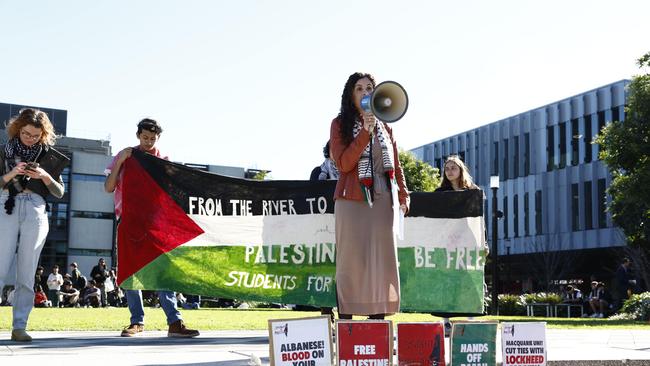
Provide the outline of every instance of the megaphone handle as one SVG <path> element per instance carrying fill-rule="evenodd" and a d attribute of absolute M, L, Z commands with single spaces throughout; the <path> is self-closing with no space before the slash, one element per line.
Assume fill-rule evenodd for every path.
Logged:
<path fill-rule="evenodd" d="M 373 195 L 374 187 L 374 168 L 373 157 L 373 153 L 374 127 L 370 132 L 369 153 L 369 165 L 371 177 L 370 196 L 374 199 Z"/>

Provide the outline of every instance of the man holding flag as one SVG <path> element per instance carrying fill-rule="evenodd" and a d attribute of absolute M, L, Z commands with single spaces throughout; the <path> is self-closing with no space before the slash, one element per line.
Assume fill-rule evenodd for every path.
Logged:
<path fill-rule="evenodd" d="M 163 159 L 168 160 L 167 156 L 162 156 L 159 150 L 155 146 L 162 132 L 161 126 L 153 119 L 146 118 L 139 122 L 136 136 L 140 142 L 138 146 L 125 148 L 116 155 L 105 171 L 107 177 L 105 181 L 105 189 L 107 193 L 115 192 L 114 199 L 116 216 L 119 224 L 122 212 L 122 191 L 121 187 L 122 175 L 122 165 L 131 155 L 133 149 L 137 149 Z M 197 330 L 188 329 L 184 324 L 177 306 L 176 297 L 173 291 L 157 291 L 161 307 L 165 312 L 169 328 L 167 337 L 184 338 L 196 337 L 200 334 Z M 126 290 L 126 296 L 129 310 L 131 314 L 130 325 L 122 331 L 121 336 L 126 337 L 139 336 L 144 330 L 144 309 L 142 299 L 142 294 L 140 290 Z"/>

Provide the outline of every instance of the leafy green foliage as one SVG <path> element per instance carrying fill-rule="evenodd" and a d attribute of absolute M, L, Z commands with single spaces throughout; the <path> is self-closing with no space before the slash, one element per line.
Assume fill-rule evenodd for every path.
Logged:
<path fill-rule="evenodd" d="M 519 295 L 506 294 L 502 294 L 498 296 L 499 308 L 499 315 L 525 315 L 526 313 L 524 297 Z"/>
<path fill-rule="evenodd" d="M 261 170 L 255 174 L 252 178 L 254 180 L 258 180 L 262 181 L 268 178 L 269 180 L 270 178 L 269 171 Z"/>
<path fill-rule="evenodd" d="M 612 199 L 609 209 L 615 224 L 622 228 L 630 243 L 644 247 L 650 247 L 650 74 L 646 73 L 633 78 L 628 90 L 629 95 L 625 121 L 615 121 L 605 127 L 595 141 L 601 145 L 600 152 L 600 157 L 607 165 L 612 173 L 613 179 L 608 191 Z M 639 67 L 650 66 L 650 52 L 638 60 Z"/>
<path fill-rule="evenodd" d="M 441 179 L 438 169 L 433 167 L 427 163 L 416 158 L 410 151 L 399 151 L 399 158 L 405 177 L 408 190 L 420 192 L 432 192 L 441 185 Z"/>
<path fill-rule="evenodd" d="M 628 315 L 627 319 L 634 320 L 646 321 L 650 320 L 650 292 L 644 292 L 644 293 L 632 295 L 629 299 L 624 302 L 621 312 Z"/>
<path fill-rule="evenodd" d="M 530 294 L 525 294 L 523 300 L 525 304 L 540 303 L 558 304 L 562 302 L 562 298 L 561 295 L 554 293 L 547 293 L 542 292 L 538 293 Z"/>

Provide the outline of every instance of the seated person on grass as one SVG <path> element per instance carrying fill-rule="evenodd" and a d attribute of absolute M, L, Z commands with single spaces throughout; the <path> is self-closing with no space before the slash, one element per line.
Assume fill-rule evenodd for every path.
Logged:
<path fill-rule="evenodd" d="M 79 291 L 72 286 L 72 282 L 68 280 L 65 280 L 61 289 L 59 293 L 62 299 L 61 307 L 74 307 L 78 304 L 79 296 L 80 295 Z"/>

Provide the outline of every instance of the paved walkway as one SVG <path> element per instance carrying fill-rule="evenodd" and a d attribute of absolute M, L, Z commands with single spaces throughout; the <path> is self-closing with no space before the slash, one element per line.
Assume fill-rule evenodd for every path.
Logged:
<path fill-rule="evenodd" d="M 61 364 L 94 365 L 100 364 L 123 365 L 206 365 L 231 366 L 248 365 L 255 360 L 259 360 L 264 365 L 269 365 L 269 354 L 268 335 L 267 331 L 203 331 L 200 337 L 192 339 L 171 339 L 166 337 L 166 332 L 147 331 L 143 337 L 129 338 L 119 337 L 119 332 L 30 332 L 34 339 L 33 343 L 23 344 L 9 341 L 10 332 L 0 332 L 0 366 L 13 365 L 26 366 L 34 364 L 49 365 Z M 637 365 L 650 365 L 650 325 L 648 329 L 636 330 L 613 329 L 601 330 L 571 330 L 547 329 L 549 365 L 612 365 L 616 364 Z M 595 360 L 609 360 L 618 362 L 583 362 Z M 497 349 L 497 361 L 501 361 L 501 352 Z M 647 360 L 625 362 L 623 360 Z"/>

